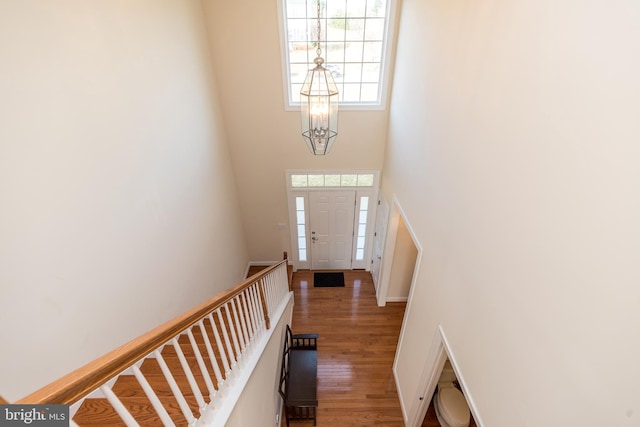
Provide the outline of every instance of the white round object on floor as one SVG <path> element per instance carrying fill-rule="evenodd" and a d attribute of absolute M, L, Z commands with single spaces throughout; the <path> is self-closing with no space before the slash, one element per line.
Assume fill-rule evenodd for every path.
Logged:
<path fill-rule="evenodd" d="M 437 398 L 440 415 L 448 425 L 448 427 L 468 427 L 470 423 L 470 412 L 466 401 L 463 394 L 455 386 L 439 389 Z"/>

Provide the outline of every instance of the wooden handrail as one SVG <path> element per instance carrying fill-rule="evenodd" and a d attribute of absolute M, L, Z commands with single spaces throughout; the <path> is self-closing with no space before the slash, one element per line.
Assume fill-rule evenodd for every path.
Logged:
<path fill-rule="evenodd" d="M 209 300 L 106 354 L 25 397 L 17 401 L 18 404 L 72 404 L 111 379 L 189 327 L 220 307 L 287 261 L 284 260 L 261 271 L 246 279 L 236 286 L 215 296 Z"/>

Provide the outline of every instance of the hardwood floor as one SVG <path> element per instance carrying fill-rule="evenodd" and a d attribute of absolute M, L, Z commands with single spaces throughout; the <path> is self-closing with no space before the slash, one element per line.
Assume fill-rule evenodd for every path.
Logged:
<path fill-rule="evenodd" d="M 292 287 L 295 299 L 292 327 L 294 333 L 318 333 L 318 379 L 317 386 L 319 406 L 317 412 L 317 423 L 318 427 L 377 426 L 395 427 L 404 425 L 392 372 L 392 367 L 406 303 L 390 303 L 383 307 L 377 307 L 374 287 L 370 273 L 363 271 L 345 271 L 345 287 L 313 288 L 313 271 L 300 271 L 293 274 Z M 290 426 L 312 425 L 312 422 L 292 422 Z"/>

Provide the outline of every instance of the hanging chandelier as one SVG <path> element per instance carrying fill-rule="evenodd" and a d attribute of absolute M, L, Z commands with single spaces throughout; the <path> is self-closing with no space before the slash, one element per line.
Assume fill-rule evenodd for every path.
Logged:
<path fill-rule="evenodd" d="M 321 56 L 322 51 L 320 46 L 321 34 L 320 0 L 318 0 L 317 9 L 317 47 L 316 52 L 317 56 L 313 62 L 317 65 L 308 71 L 300 93 L 301 97 L 301 121 L 302 135 L 313 155 L 327 155 L 337 136 L 338 112 L 338 90 L 330 71 L 323 67 L 324 60 Z"/>

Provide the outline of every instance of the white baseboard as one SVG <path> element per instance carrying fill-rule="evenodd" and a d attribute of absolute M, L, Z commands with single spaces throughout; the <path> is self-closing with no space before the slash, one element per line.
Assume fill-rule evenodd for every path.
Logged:
<path fill-rule="evenodd" d="M 240 280 L 243 280 L 248 277 L 248 275 L 249 271 L 252 266 L 270 266 L 275 264 L 279 262 L 280 261 L 249 261 L 245 270 L 243 278 Z"/>
<path fill-rule="evenodd" d="M 406 302 L 408 301 L 408 297 L 388 297 L 386 300 L 386 302 Z"/>
<path fill-rule="evenodd" d="M 275 261 L 249 261 L 248 265 L 251 266 L 263 266 L 261 265 L 269 266 L 277 263 L 281 261 L 282 260 L 279 260 Z"/>

